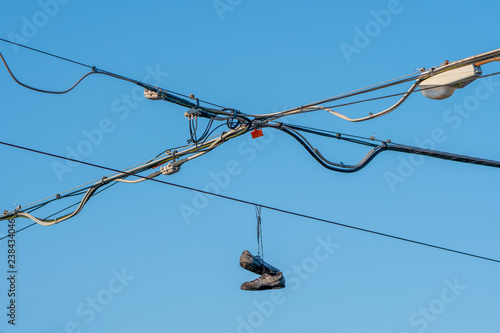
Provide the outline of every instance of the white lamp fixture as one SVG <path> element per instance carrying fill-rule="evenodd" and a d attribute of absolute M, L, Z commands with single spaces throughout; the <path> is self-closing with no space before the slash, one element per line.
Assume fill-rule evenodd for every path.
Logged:
<path fill-rule="evenodd" d="M 482 72 L 481 68 L 472 64 L 447 71 L 435 75 L 421 82 L 419 86 L 423 95 L 428 98 L 440 100 L 450 97 L 454 92 L 456 88 L 463 88 L 476 79 L 481 76 Z"/>

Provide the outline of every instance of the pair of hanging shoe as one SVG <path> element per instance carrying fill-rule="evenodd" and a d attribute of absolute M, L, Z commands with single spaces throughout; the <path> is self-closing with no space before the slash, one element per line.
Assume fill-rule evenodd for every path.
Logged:
<path fill-rule="evenodd" d="M 247 290 L 252 291 L 274 289 L 280 289 L 285 287 L 285 279 L 281 271 L 265 262 L 260 256 L 253 256 L 249 251 L 244 250 L 240 258 L 240 266 L 245 269 L 262 276 L 252 281 L 243 283 L 241 286 L 241 290 Z"/>

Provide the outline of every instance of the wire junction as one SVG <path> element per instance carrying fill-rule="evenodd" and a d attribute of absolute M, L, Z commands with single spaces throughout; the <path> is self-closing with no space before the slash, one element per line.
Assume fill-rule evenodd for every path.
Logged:
<path fill-rule="evenodd" d="M 422 82 L 436 75 L 446 75 L 449 71 L 471 65 L 477 66 L 500 60 L 500 49 L 495 50 L 453 62 L 446 62 L 440 66 L 414 73 L 326 99 L 278 112 L 263 114 L 248 114 L 196 98 L 192 95 L 187 96 L 113 73 L 92 66 L 19 44 L 0 38 L 0 41 L 9 43 L 90 69 L 69 88 L 59 91 L 52 91 L 33 87 L 19 80 L 13 73 L 4 56 L 0 52 L 0 57 L 9 74 L 16 83 L 28 89 L 43 93 L 56 94 L 64 94 L 73 90 L 87 77 L 98 74 L 129 82 L 143 87 L 151 99 L 163 100 L 188 109 L 184 115 L 188 118 L 190 138 L 185 146 L 168 149 L 152 159 L 125 170 L 117 170 L 101 167 L 114 172 L 110 175 L 32 204 L 3 212 L 0 219 L 26 218 L 46 227 L 56 224 L 78 215 L 91 198 L 119 182 L 131 184 L 153 179 L 161 175 L 171 175 L 180 171 L 182 164 L 204 155 L 228 141 L 241 136 L 253 130 L 267 128 L 283 132 L 295 140 L 323 167 L 333 171 L 348 173 L 357 172 L 366 166 L 380 153 L 390 151 L 427 156 L 447 160 L 499 168 L 500 161 L 490 160 L 395 143 L 389 140 L 377 140 L 373 137 L 363 137 L 291 124 L 277 121 L 287 116 L 320 111 L 325 111 L 342 119 L 352 122 L 362 122 L 386 115 L 401 106 L 414 92 L 429 88 L 419 87 Z M 369 151 L 357 164 L 346 164 L 329 160 L 307 139 L 306 135 L 317 136 L 368 147 Z M 353 118 L 337 111 L 341 107 L 396 96 L 400 97 L 397 102 L 384 110 L 361 117 Z M 405 92 L 336 105 L 328 104 L 409 82 L 410 86 Z M 80 201 L 50 216 L 43 218 L 32 215 L 35 211 L 55 201 L 81 195 Z M 208 118 L 208 124 L 198 136 L 198 118 Z M 7 143 L 0 142 L 4 145 L 36 152 L 41 152 Z M 219 134 L 213 134 L 222 127 L 227 128 Z M 212 130 L 215 121 L 222 123 Z M 60 156 L 45 153 L 53 157 L 64 158 Z M 72 208 L 72 212 L 59 214 Z M 73 160 L 72 161 L 90 165 L 89 163 Z M 261 207 L 266 206 L 249 203 Z"/>

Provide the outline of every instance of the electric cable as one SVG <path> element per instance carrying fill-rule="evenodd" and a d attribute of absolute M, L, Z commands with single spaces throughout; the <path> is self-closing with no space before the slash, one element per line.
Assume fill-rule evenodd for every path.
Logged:
<path fill-rule="evenodd" d="M 46 217 L 45 219 L 48 219 L 58 214 L 75 206 L 79 205 L 80 202 L 77 202 L 64 208 Z M 39 223 L 35 222 L 33 223 L 28 225 L 22 228 L 15 231 L 14 234 L 16 234 L 38 224 Z M 117 184 L 118 183 L 112 183 L 107 186 L 101 189 L 94 194 L 94 196 L 99 194 L 105 190 Z M 1 238 L 0 237 L 0 241 L 4 239 L 9 237 L 8 235 Z"/>
<path fill-rule="evenodd" d="M 268 124 L 263 126 L 277 129 L 289 135 L 299 142 L 316 161 L 324 167 L 330 170 L 339 172 L 350 173 L 359 171 L 367 165 L 379 154 L 384 151 L 393 151 L 427 156 L 440 159 L 471 164 L 500 168 L 500 161 L 491 160 L 463 155 L 411 146 L 393 143 L 394 142 L 381 141 L 379 145 L 375 143 L 370 139 L 360 140 L 338 135 L 334 135 L 308 129 L 303 129 L 299 126 L 290 125 L 279 123 L 281 124 Z M 302 131 L 316 134 L 371 147 L 372 149 L 365 155 L 361 161 L 353 165 L 347 165 L 343 163 L 335 163 L 328 160 L 301 135 L 296 131 Z"/>
<path fill-rule="evenodd" d="M 339 95 L 295 108 L 270 114 L 252 115 L 244 115 L 247 117 L 253 117 L 258 120 L 272 121 L 278 118 L 293 114 L 324 110 L 345 120 L 356 122 L 364 121 L 376 118 L 387 114 L 393 111 L 401 105 L 416 89 L 421 82 L 434 75 L 440 74 L 453 69 L 471 64 L 480 65 L 500 60 L 500 49 L 498 49 L 481 54 L 453 62 L 448 62 L 438 67 L 434 67 L 428 70 L 422 69 L 420 74 L 413 73 L 394 79 Z M 321 106 L 322 104 L 378 90 L 411 81 L 416 80 L 407 92 L 403 94 L 402 98 L 392 106 L 384 110 L 368 116 L 359 118 L 351 118 L 334 110 L 330 107 Z M 85 78 L 92 74 L 102 74 L 126 81 L 131 82 L 147 89 L 155 91 L 161 95 L 164 100 L 186 107 L 197 107 L 206 112 L 229 116 L 224 110 L 231 110 L 209 102 L 201 101 L 201 102 L 222 108 L 222 110 L 214 110 L 203 107 L 199 107 L 200 100 L 196 98 L 197 104 L 169 95 L 172 94 L 189 98 L 194 99 L 193 95 L 188 96 L 152 86 L 132 79 L 91 66 L 43 51 L 29 47 L 0 38 L 0 41 L 6 42 L 15 45 L 69 62 L 90 68 L 92 68 L 92 72 L 90 72 L 81 77 L 73 86 L 66 90 L 62 91 L 51 91 L 35 88 L 20 82 L 14 75 L 8 66 L 4 58 L 0 53 L 1 58 L 9 73 L 16 82 L 26 88 L 46 93 L 61 94 L 69 92 L 73 89 Z M 393 94 L 391 95 L 336 105 L 336 108 L 343 106 L 395 96 L 400 94 Z M 191 140 L 198 141 L 203 140 L 196 138 L 196 131 L 193 132 L 190 126 L 191 136 Z"/>
<path fill-rule="evenodd" d="M 386 142 L 381 142 L 377 145 L 364 139 L 349 137 L 340 137 L 339 139 L 372 147 L 369 153 L 358 163 L 354 165 L 346 165 L 329 161 L 301 134 L 299 129 L 283 124 L 269 124 L 273 120 L 288 115 L 323 110 L 349 121 L 362 121 L 375 118 L 391 112 L 402 104 L 417 88 L 422 81 L 432 76 L 470 64 L 482 64 L 498 60 L 500 55 L 500 49 L 488 52 L 443 65 L 417 74 L 412 74 L 365 88 L 292 109 L 270 114 L 258 115 L 242 114 L 212 103 L 200 101 L 221 108 L 221 110 L 199 107 L 199 99 L 196 104 L 177 96 L 194 98 L 163 89 L 91 66 L 12 42 L 0 38 L 0 40 L 67 61 L 93 69 L 84 75 L 71 87 L 65 91 L 57 92 L 35 88 L 22 83 L 14 76 L 2 55 L 2 60 L 12 78 L 19 84 L 27 88 L 46 93 L 65 93 L 71 91 L 85 78 L 92 74 L 101 74 L 134 83 L 144 88 L 156 92 L 166 101 L 194 109 L 199 109 L 200 116 L 210 118 L 210 120 L 227 120 L 227 126 L 232 130 L 228 133 L 223 133 L 217 138 L 207 141 L 209 136 L 216 130 L 210 132 L 212 121 L 205 129 L 201 137 L 197 139 L 197 119 L 189 122 L 191 138 L 195 145 L 194 149 L 188 149 L 180 154 L 154 159 L 147 163 L 129 171 L 120 171 L 35 150 L 2 142 L 0 143 L 9 146 L 43 154 L 113 171 L 118 173 L 110 178 L 104 178 L 99 182 L 87 188 L 86 192 L 82 189 L 65 195 L 64 197 L 76 196 L 85 193 L 74 212 L 52 220 L 34 218 L 30 212 L 37 209 L 42 207 L 52 201 L 43 202 L 31 208 L 29 212 L 21 211 L 15 212 L 14 216 L 27 217 L 43 225 L 50 225 L 74 216 L 80 212 L 91 197 L 96 194 L 100 187 L 113 182 L 120 182 L 134 183 L 145 180 L 151 180 L 203 193 L 254 205 L 253 203 L 171 183 L 164 182 L 154 178 L 163 172 L 155 172 L 148 176 L 142 176 L 137 174 L 153 167 L 155 162 L 159 164 L 186 155 L 195 154 L 173 163 L 179 166 L 192 159 L 205 154 L 229 139 L 239 136 L 253 128 L 264 127 L 273 127 L 290 135 L 295 139 L 322 165 L 336 171 L 347 172 L 357 171 L 364 167 L 377 155 L 383 151 L 388 150 L 421 155 L 467 163 L 496 167 L 500 167 L 500 162 L 472 157 Z M 392 106 L 384 110 L 366 117 L 358 118 L 350 118 L 322 105 L 334 101 L 386 88 L 416 80 L 407 92 L 402 94 L 401 99 Z M 462 254 L 466 253 L 405 239 L 411 242 Z M 381 233 L 324 220 L 326 222 L 377 234 Z M 129 176 L 139 177 L 137 180 L 125 180 Z M 284 211 L 270 206 L 259 205 L 265 208 Z M 396 236 L 386 235 L 388 237 L 404 240 Z M 3 214 L 0 219 L 8 218 L 8 214 Z M 315 134 L 313 130 L 309 129 L 303 131 Z M 325 132 L 318 135 L 328 136 Z M 302 214 L 288 212 L 298 216 Z M 363 102 L 358 100 L 352 104 Z M 486 258 L 496 262 L 500 261 Z M 249 117 L 255 118 L 250 121 Z M 310 217 L 317 220 L 321 219 Z"/>
<path fill-rule="evenodd" d="M 154 86 L 120 75 L 107 71 L 99 69 L 95 66 L 93 66 L 64 57 L 56 55 L 52 53 L 44 51 L 24 45 L 7 40 L 3 38 L 0 38 L 0 41 L 14 45 L 36 52 L 52 57 L 75 64 L 81 66 L 92 69 L 92 72 L 87 73 L 87 75 L 79 80 L 74 86 L 78 85 L 84 78 L 94 73 L 98 74 L 102 74 L 122 80 L 130 82 L 139 85 L 144 88 L 150 89 L 157 89 Z M 165 89 L 159 89 L 164 92 L 172 94 L 186 98 L 191 98 L 189 96 L 169 90 Z M 220 108 L 224 108 L 223 106 L 203 100 L 199 99 L 199 103 L 200 102 Z M 21 84 L 27 88 L 41 92 L 54 93 L 59 93 L 55 92 L 46 91 Z M 2 55 L 2 59 L 7 68 L 8 67 L 5 60 L 4 60 Z M 9 71 L 14 79 L 13 74 Z M 75 87 L 73 87 L 69 90 L 71 90 Z M 173 100 L 178 102 L 179 100 Z M 16 82 L 21 83 L 17 81 L 17 79 Z"/>
<path fill-rule="evenodd" d="M 330 224 L 349 229 L 383 237 L 401 241 L 440 250 L 461 255 L 493 262 L 500 263 L 500 260 L 453 249 L 415 240 L 369 229 L 354 226 L 313 216 L 258 203 L 211 192 L 187 186 L 164 181 L 153 178 L 148 180 L 150 180 L 155 182 L 205 194 L 240 203 L 255 206 L 295 216 Z M 102 169 L 110 171 L 119 172 L 119 171 L 112 168 L 86 162 L 80 161 L 46 152 L 41 151 L 0 141 L 0 144 L 11 147 L 57 158 L 67 160 Z M 132 175 L 136 177 L 145 178 L 147 177 L 138 175 Z"/>
<path fill-rule="evenodd" d="M 79 205 L 75 211 L 71 213 L 51 220 L 47 220 L 34 217 L 31 212 L 46 205 L 51 202 L 60 199 L 61 195 L 56 195 L 55 199 L 49 200 L 34 207 L 24 208 L 22 211 L 17 209 L 11 214 L 4 214 L 0 216 L 0 220 L 12 217 L 19 217 L 28 218 L 42 225 L 47 226 L 58 223 L 75 216 L 80 212 L 93 195 L 96 190 L 100 187 L 114 181 L 130 183 L 137 183 L 145 179 L 151 179 L 156 177 L 163 173 L 166 174 L 171 174 L 173 170 L 178 170 L 181 165 L 186 162 L 203 155 L 230 139 L 246 133 L 247 128 L 232 130 L 217 137 L 209 141 L 197 146 L 174 155 L 165 157 L 158 160 L 153 160 L 145 164 L 130 168 L 125 171 L 116 171 L 116 173 L 107 177 L 104 177 L 94 184 L 83 189 L 64 195 L 64 197 L 67 197 L 85 193 Z M 175 160 L 172 164 L 172 170 L 160 171 L 154 172 L 147 176 L 138 176 L 137 174 L 160 165 L 171 160 Z M 140 178 L 139 180 L 130 181 L 123 178 L 134 175 Z M 175 161 L 176 158 L 190 154 L 195 154 L 179 161 Z"/>
<path fill-rule="evenodd" d="M 32 87 L 19 81 L 16 77 L 12 72 L 5 59 L 1 53 L 0 52 L 0 57 L 6 68 L 8 72 L 15 82 L 24 87 L 28 89 L 43 93 L 54 94 L 64 94 L 69 92 L 75 88 L 81 81 L 87 77 L 93 74 L 98 74 L 98 72 L 93 71 L 85 74 L 79 79 L 69 88 L 65 90 L 61 91 L 50 91 Z"/>

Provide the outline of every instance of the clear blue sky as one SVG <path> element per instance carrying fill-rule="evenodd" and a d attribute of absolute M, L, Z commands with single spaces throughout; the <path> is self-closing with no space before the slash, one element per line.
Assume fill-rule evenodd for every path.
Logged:
<path fill-rule="evenodd" d="M 17 325 L 7 324 L 8 284 L 4 277 L 0 285 L 0 332 L 75 333 L 78 332 L 373 332 L 377 333 L 456 332 L 499 332 L 499 264 L 381 237 L 264 209 L 262 213 L 265 259 L 283 270 L 289 286 L 276 292 L 242 292 L 239 285 L 256 277 L 238 266 L 242 250 L 257 251 L 254 207 L 152 182 L 117 185 L 92 199 L 79 216 L 52 227 L 33 226 L 17 236 Z M 266 1 L 232 0 L 140 2 L 114 1 L 41 0 L 6 4 L 0 12 L 0 37 L 18 42 L 152 84 L 251 113 L 267 113 L 301 105 L 451 61 L 499 48 L 497 40 L 499 3 L 490 1 Z M 493 258 L 500 259 L 498 187 L 500 170 L 390 152 L 381 154 L 366 168 L 355 174 L 336 173 L 322 168 L 292 138 L 265 128 L 264 137 L 253 141 L 249 135 L 228 142 L 209 154 L 184 165 L 180 173 L 160 179 L 313 216 Z M 190 136 L 183 108 L 164 102 L 145 100 L 135 85 L 103 76 L 92 76 L 67 95 L 45 95 L 17 86 L 2 66 L 0 70 L 2 117 L 1 140 L 61 155 L 76 152 L 84 161 L 121 169 L 140 163 L 171 147 L 183 145 Z M 445 101 L 432 101 L 417 93 L 390 115 L 362 123 L 349 123 L 326 113 L 303 114 L 283 121 L 314 127 L 498 160 L 500 76 L 474 82 Z M 0 210 L 28 204 L 104 176 L 108 172 L 82 165 L 61 167 L 56 159 L 2 146 Z M 86 72 L 84 68 L 2 43 L 0 49 L 21 81 L 46 89 L 64 89 Z M 329 160 L 356 163 L 367 151 L 331 140 L 311 138 Z M 392 99 L 341 109 L 355 116 L 383 110 Z M 74 201 L 67 199 L 42 209 L 47 215 Z M 4 239 L 1 246 L 2 276 L 6 277 L 7 245 Z M 499 71 L 499 63 L 482 66 L 485 75 Z M 407 90 L 407 86 L 386 91 L 391 94 Z M 8 229 L 3 221 L 0 231 L 4 236 Z M 30 224 L 19 218 L 18 227 Z"/>

